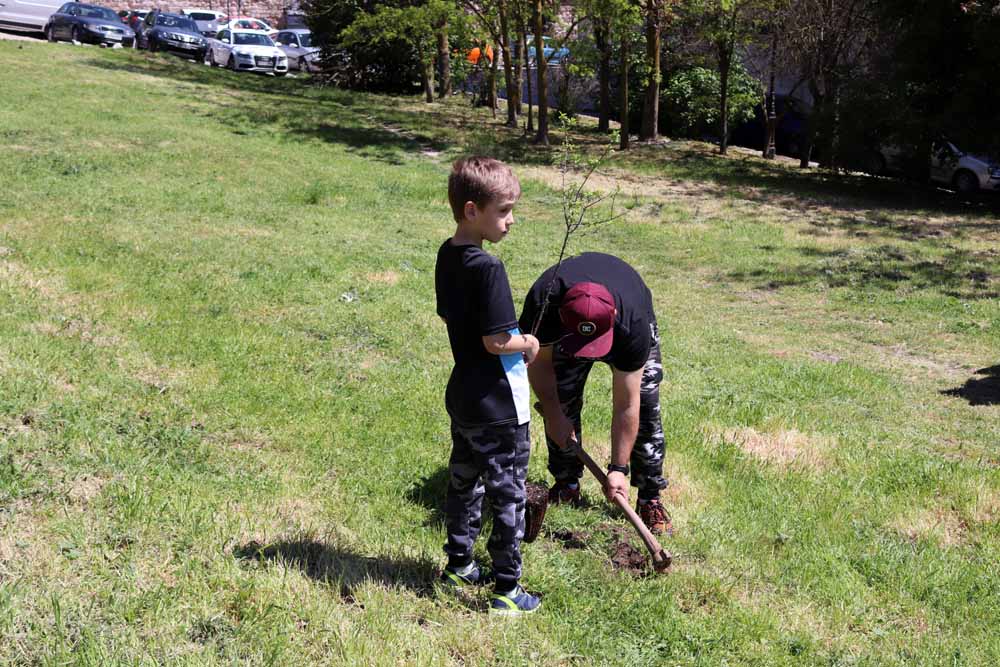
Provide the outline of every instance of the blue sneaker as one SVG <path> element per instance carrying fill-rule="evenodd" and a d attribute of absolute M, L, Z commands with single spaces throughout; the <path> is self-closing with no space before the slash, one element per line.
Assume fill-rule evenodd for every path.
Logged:
<path fill-rule="evenodd" d="M 460 588 L 469 585 L 478 586 L 482 586 L 490 584 L 494 581 L 494 576 L 491 571 L 476 564 L 470 572 L 466 574 L 460 574 L 446 567 L 442 572 L 439 580 L 445 585 L 454 588 Z"/>
<path fill-rule="evenodd" d="M 541 602 L 540 598 L 525 591 L 519 584 L 512 593 L 506 595 L 494 592 L 489 610 L 491 614 L 514 616 L 533 613 L 540 608 Z"/>

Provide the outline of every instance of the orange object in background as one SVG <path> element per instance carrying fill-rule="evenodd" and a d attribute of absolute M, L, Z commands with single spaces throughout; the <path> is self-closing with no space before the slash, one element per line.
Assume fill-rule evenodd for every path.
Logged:
<path fill-rule="evenodd" d="M 482 56 L 482 51 L 480 47 L 475 47 L 467 53 L 467 61 L 474 65 L 479 64 L 479 61 Z M 492 63 L 494 55 L 492 47 L 487 45 L 485 49 L 485 55 L 487 60 Z"/>

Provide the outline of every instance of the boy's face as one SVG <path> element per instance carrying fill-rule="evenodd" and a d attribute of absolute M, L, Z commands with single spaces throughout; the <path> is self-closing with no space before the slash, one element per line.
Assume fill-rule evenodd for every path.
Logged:
<path fill-rule="evenodd" d="M 466 218 L 473 223 L 478 233 L 485 239 L 495 244 L 500 242 L 507 234 L 514 221 L 512 211 L 517 201 L 516 197 L 504 196 L 489 202 L 482 208 L 477 207 L 474 202 L 467 202 L 465 208 Z"/>

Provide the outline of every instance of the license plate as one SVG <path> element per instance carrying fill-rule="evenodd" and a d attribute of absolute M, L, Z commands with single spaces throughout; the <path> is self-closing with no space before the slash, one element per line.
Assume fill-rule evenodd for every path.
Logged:
<path fill-rule="evenodd" d="M 266 57 L 262 57 L 257 61 L 262 65 L 269 65 L 273 64 L 273 62 L 272 58 Z"/>
<path fill-rule="evenodd" d="M 110 34 L 106 35 L 107 38 L 113 41 L 120 41 L 124 38 L 120 35 L 114 34 Z"/>
<path fill-rule="evenodd" d="M 184 48 L 188 49 L 192 49 L 196 48 L 196 44 L 186 43 L 181 43 L 181 47 Z"/>

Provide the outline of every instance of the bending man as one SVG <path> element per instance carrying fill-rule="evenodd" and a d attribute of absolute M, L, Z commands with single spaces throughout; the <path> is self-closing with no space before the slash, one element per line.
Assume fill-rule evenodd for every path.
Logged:
<path fill-rule="evenodd" d="M 637 511 L 654 534 L 670 530 L 670 519 L 659 499 L 660 491 L 668 485 L 662 474 L 664 443 L 659 401 L 659 385 L 663 376 L 657 327 L 651 293 L 637 272 L 620 258 L 601 253 L 586 253 L 564 260 L 553 282 L 555 267 L 548 269 L 533 285 L 525 301 L 520 320 L 521 331 L 530 331 L 540 313 L 547 290 L 551 290 L 548 307 L 536 335 L 542 347 L 533 364 L 528 367 L 529 382 L 542 405 L 549 456 L 548 468 L 556 480 L 549 493 L 550 503 L 580 504 L 579 480 L 584 467 L 571 450 L 580 433 L 585 382 L 595 361 L 609 364 L 613 375 L 611 441 L 612 450 L 605 493 L 610 500 L 617 493 L 628 496 L 628 473 L 638 490 Z"/>

